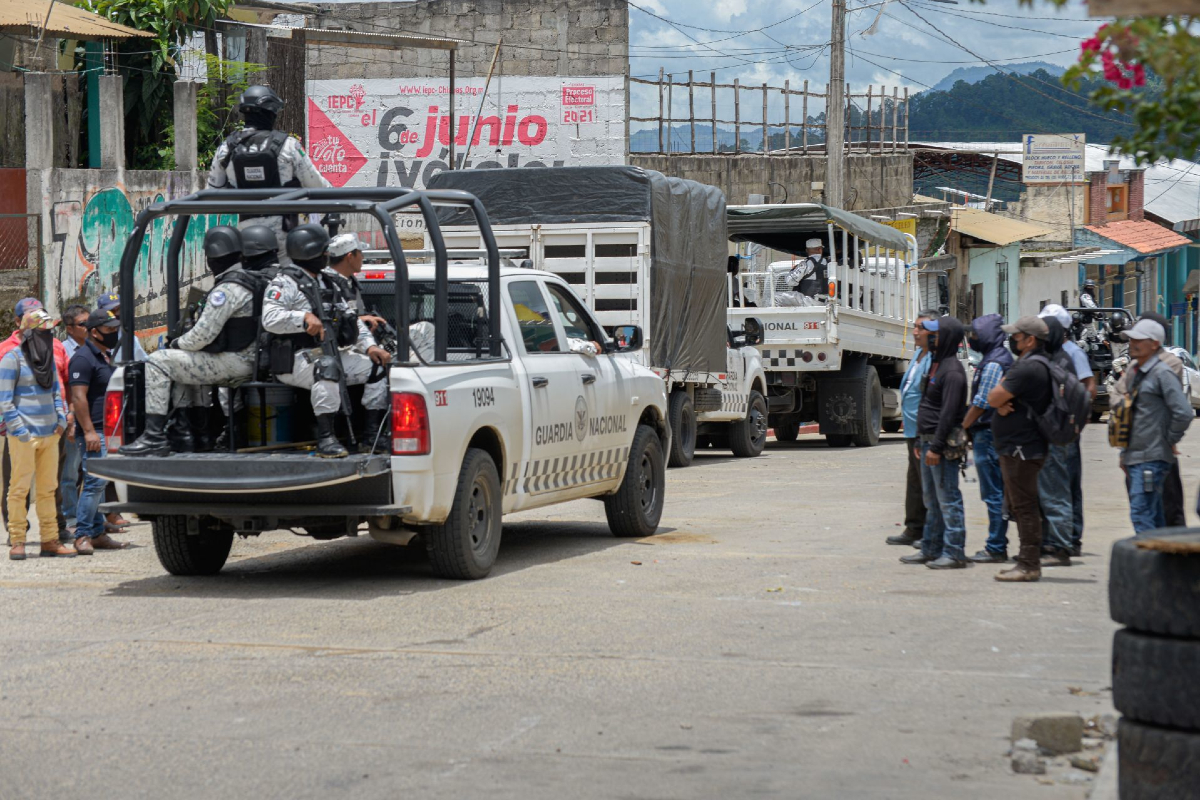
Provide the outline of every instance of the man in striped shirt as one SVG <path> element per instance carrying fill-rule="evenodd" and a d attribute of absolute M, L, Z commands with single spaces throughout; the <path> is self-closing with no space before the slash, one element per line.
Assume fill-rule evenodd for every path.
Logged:
<path fill-rule="evenodd" d="M 66 410 L 56 363 L 52 330 L 56 323 L 43 308 L 34 308 L 21 317 L 21 345 L 11 350 L 0 359 L 0 412 L 6 425 L 12 470 L 9 486 L 9 508 L 10 560 L 25 559 L 25 541 L 28 530 L 26 500 L 32 484 L 36 485 L 35 505 L 38 516 L 42 557 L 68 557 L 76 555 L 75 549 L 59 542 L 55 492 L 58 487 L 58 441 L 66 426 Z"/>

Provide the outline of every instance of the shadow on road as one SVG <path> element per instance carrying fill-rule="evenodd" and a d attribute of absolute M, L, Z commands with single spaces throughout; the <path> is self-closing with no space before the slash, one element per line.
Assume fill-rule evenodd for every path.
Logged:
<path fill-rule="evenodd" d="M 872 448 L 862 448 L 852 445 L 844 447 L 830 447 L 824 437 L 816 435 L 803 436 L 792 442 L 782 442 L 775 440 L 768 440 L 767 450 L 776 449 L 782 450 L 797 449 L 810 449 L 825 450 L 833 452 L 851 452 L 868 450 Z M 903 446 L 906 441 L 903 436 L 883 434 L 879 439 L 877 447 Z"/>
<path fill-rule="evenodd" d="M 420 537 L 406 547 L 379 543 L 364 534 L 358 538 L 319 542 L 277 553 L 241 559 L 236 558 L 241 540 L 235 540 L 229 563 L 217 575 L 205 577 L 180 577 L 167 574 L 123 582 L 112 589 L 108 596 L 135 597 L 165 595 L 180 597 L 264 599 L 297 597 L 359 600 L 465 587 L 471 583 L 434 577 Z M 525 569 L 594 553 L 631 541 L 612 536 L 601 514 L 599 522 L 559 521 L 523 521 L 504 524 L 499 554 L 489 580 Z M 279 531 L 264 534 L 268 539 L 288 535 Z"/>

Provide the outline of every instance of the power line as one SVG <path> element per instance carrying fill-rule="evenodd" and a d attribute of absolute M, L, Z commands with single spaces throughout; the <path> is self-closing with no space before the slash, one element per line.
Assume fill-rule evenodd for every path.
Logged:
<path fill-rule="evenodd" d="M 675 22 L 646 9 L 632 2 L 626 3 L 631 7 L 647 15 L 673 26 L 684 27 L 710 33 L 734 33 L 740 36 L 763 31 L 775 27 L 800 16 L 825 1 L 820 0 L 807 8 L 786 17 L 774 23 L 757 28 L 742 30 L 727 30 L 715 29 Z"/>

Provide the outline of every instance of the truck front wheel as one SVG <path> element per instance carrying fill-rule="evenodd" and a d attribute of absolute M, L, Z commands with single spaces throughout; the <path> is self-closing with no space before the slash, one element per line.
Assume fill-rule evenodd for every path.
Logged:
<path fill-rule="evenodd" d="M 766 401 L 758 391 L 752 389 L 749 395 L 747 417 L 731 424 L 729 430 L 729 443 L 734 455 L 738 457 L 756 457 L 762 453 L 766 442 L 768 426 L 768 410 Z"/>
<path fill-rule="evenodd" d="M 859 430 L 851 436 L 854 444 L 860 447 L 870 447 L 878 444 L 882 425 L 882 410 L 883 400 L 881 383 L 876 368 L 872 366 L 867 366 L 863 378 L 861 400 L 862 415 L 859 421 Z"/>
<path fill-rule="evenodd" d="M 183 515 L 159 516 L 152 522 L 152 535 L 156 553 L 161 564 L 170 574 L 181 576 L 213 575 L 220 571 L 228 558 L 234 535 L 233 530 L 221 526 L 211 517 L 198 517 L 198 533 L 188 533 L 188 517 Z"/>
<path fill-rule="evenodd" d="M 673 468 L 689 466 L 693 461 L 697 438 L 697 422 L 693 401 L 686 391 L 679 390 L 673 393 L 670 398 L 668 413 L 672 435 L 668 465 Z"/>
<path fill-rule="evenodd" d="M 445 524 L 428 526 L 423 533 L 433 571 L 440 577 L 452 579 L 479 579 L 487 576 L 496 559 L 500 542 L 502 509 L 500 482 L 496 466 L 488 453 L 478 448 L 468 448 L 460 472 L 452 508 Z"/>
<path fill-rule="evenodd" d="M 657 433 L 648 425 L 639 425 L 636 429 L 625 473 L 617 493 L 604 497 L 606 515 L 612 534 L 619 537 L 643 537 L 652 535 L 656 532 L 663 510 L 665 486 L 665 472 L 663 452 Z"/>

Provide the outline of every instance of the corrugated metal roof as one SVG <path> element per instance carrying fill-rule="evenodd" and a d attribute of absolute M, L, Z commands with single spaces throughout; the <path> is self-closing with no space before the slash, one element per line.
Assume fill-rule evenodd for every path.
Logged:
<path fill-rule="evenodd" d="M 1145 168 L 1145 210 L 1169 223 L 1177 230 L 1200 230 L 1200 164 L 1187 160 L 1175 159 L 1158 162 Z M 986 156 L 996 152 L 1001 160 L 1018 164 L 1022 163 L 1021 144 L 1017 142 L 912 142 L 910 146 L 964 152 L 976 152 Z M 1087 144 L 1085 154 L 1085 169 L 1089 172 L 1105 171 L 1104 161 L 1118 159 L 1122 170 L 1137 169 L 1134 160 L 1129 156 L 1113 152 L 1107 145 Z"/>
<path fill-rule="evenodd" d="M 45 26 L 46 34 L 54 38 L 65 38 L 85 40 L 122 39 L 136 37 L 152 37 L 151 33 L 130 28 L 111 21 L 98 14 L 60 2 L 49 4 L 43 0 L 4 0 L 0 5 L 0 31 L 25 35 L 37 35 L 48 15 L 48 22 Z"/>
<path fill-rule="evenodd" d="M 953 209 L 950 229 L 1001 246 L 1052 233 L 1053 229 L 1016 220 L 976 209 Z"/>

